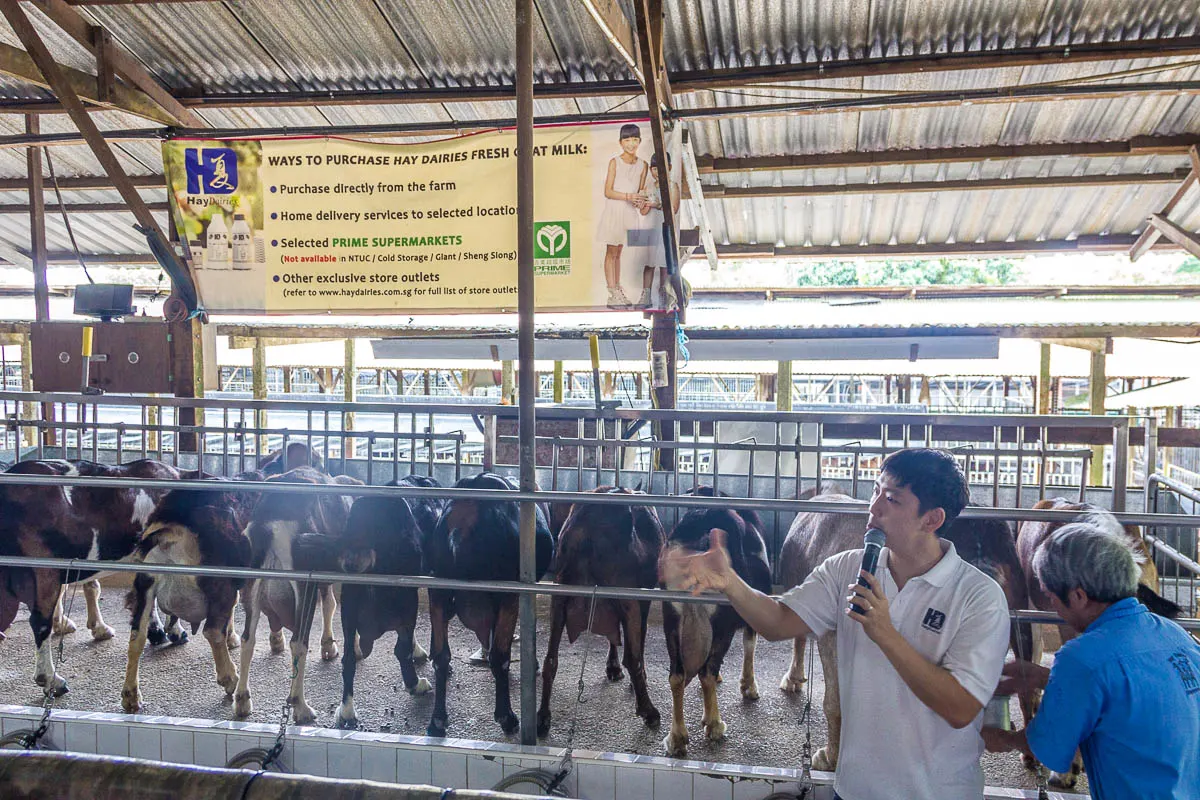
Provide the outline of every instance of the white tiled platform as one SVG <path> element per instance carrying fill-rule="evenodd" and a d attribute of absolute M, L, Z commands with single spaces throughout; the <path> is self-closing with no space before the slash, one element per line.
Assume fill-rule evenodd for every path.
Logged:
<path fill-rule="evenodd" d="M 290 772 L 328 777 L 429 785 L 460 789 L 490 789 L 505 776 L 526 769 L 556 770 L 564 752 L 559 748 L 534 747 L 451 738 L 443 739 L 291 726 L 281 760 Z M 222 768 L 232 756 L 251 748 L 272 746 L 277 728 L 267 724 L 61 710 L 54 712 L 47 738 L 55 749 Z M 578 750 L 573 754 L 575 768 L 563 784 L 571 797 L 593 800 L 756 800 L 776 791 L 794 790 L 799 770 L 733 765 Z M 0 705 L 0 735 L 35 727 L 42 711 L 38 708 Z M 1036 793 L 991 788 L 986 797 L 998 800 L 1036 798 Z M 815 773 L 819 786 L 816 800 L 832 799 L 831 773 Z M 1054 800 L 1078 800 L 1079 795 L 1051 793 Z"/>

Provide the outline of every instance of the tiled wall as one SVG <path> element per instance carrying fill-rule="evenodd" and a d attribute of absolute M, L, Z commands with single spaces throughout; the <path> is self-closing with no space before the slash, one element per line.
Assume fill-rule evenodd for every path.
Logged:
<path fill-rule="evenodd" d="M 391 734 L 342 731 L 322 728 L 292 727 L 289 732 L 281 759 L 290 772 L 329 777 L 431 785 L 463 789 L 490 789 L 504 777 L 525 769 L 556 770 L 563 750 L 448 738 L 435 740 Z M 268 748 L 273 744 L 276 728 L 266 724 L 69 711 L 54 711 L 47 738 L 55 749 L 222 768 L 232 756 L 251 748 Z M 574 751 L 575 768 L 563 784 L 570 796 L 587 800 L 757 800 L 775 791 L 795 790 L 798 774 L 792 770 L 704 763 L 625 754 Z M 0 735 L 36 726 L 41 709 L 0 705 Z M 816 800 L 831 800 L 830 774 L 819 772 Z M 1000 789 L 988 793 L 989 798 L 1034 798 L 1037 794 Z M 1051 794 L 1063 800 L 1079 796 Z"/>

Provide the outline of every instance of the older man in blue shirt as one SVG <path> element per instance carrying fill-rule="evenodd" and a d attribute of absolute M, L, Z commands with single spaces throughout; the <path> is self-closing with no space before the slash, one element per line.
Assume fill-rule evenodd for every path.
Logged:
<path fill-rule="evenodd" d="M 1033 569 L 1050 597 L 1053 608 L 1080 636 L 1062 645 L 1050 670 L 1019 662 L 1006 668 L 1007 673 L 1017 672 L 1045 689 L 1040 709 L 1024 731 L 1008 732 L 984 729 L 989 751 L 1021 749 L 1059 773 L 1068 771 L 1077 748 L 1082 754 L 1092 797 L 1098 800 L 1200 800 L 1200 646 L 1177 625 L 1151 613 L 1135 599 L 1139 571 L 1134 554 L 1124 540 L 1086 523 L 1074 523 L 1057 530 L 1035 553 Z"/>

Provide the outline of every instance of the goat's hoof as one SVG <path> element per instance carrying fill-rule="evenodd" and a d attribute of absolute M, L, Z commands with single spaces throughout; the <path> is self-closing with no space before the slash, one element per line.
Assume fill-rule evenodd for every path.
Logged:
<path fill-rule="evenodd" d="M 704 725 L 706 736 L 710 741 L 722 741 L 725 737 L 727 726 L 722 720 L 718 719 L 715 722 Z"/>
<path fill-rule="evenodd" d="M 113 638 L 115 634 L 115 630 L 110 626 L 106 624 L 101 624 L 91 629 L 93 640 L 97 642 L 106 641 Z"/>
<path fill-rule="evenodd" d="M 431 721 L 427 727 L 427 736 L 437 738 L 446 738 L 448 719 L 431 719 Z"/>
<path fill-rule="evenodd" d="M 323 639 L 321 643 L 321 658 L 325 661 L 330 661 L 339 657 L 339 649 L 335 640 L 331 638 L 329 639 Z"/>
<path fill-rule="evenodd" d="M 752 679 L 748 682 L 743 680 L 740 687 L 743 699 L 747 701 L 756 701 L 760 698 L 758 687 L 756 681 Z"/>
<path fill-rule="evenodd" d="M 280 654 L 284 652 L 285 646 L 284 637 L 282 631 L 273 631 L 269 638 L 270 650 L 272 654 Z"/>
<path fill-rule="evenodd" d="M 412 687 L 408 689 L 409 693 L 414 696 L 426 694 L 432 691 L 432 687 L 428 680 L 424 677 L 420 677 Z"/>
<path fill-rule="evenodd" d="M 56 673 L 48 679 L 43 675 L 35 676 L 35 683 L 39 686 L 48 691 L 51 696 L 56 698 L 66 694 L 69 690 L 67 682 Z"/>
<path fill-rule="evenodd" d="M 624 672 L 622 668 L 619 664 L 608 664 L 606 668 L 606 675 L 608 680 L 614 682 L 621 681 L 624 676 Z"/>
<path fill-rule="evenodd" d="M 544 738 L 549 735 L 551 723 L 551 713 L 548 711 L 539 711 L 537 718 L 537 729 L 536 734 L 538 738 Z"/>
<path fill-rule="evenodd" d="M 293 718 L 296 725 L 308 726 L 313 724 L 316 720 L 316 714 L 314 710 L 305 703 L 301 702 L 293 704 Z"/>
<path fill-rule="evenodd" d="M 1038 766 L 1037 760 L 1029 754 L 1021 753 L 1021 759 L 1022 763 L 1026 769 L 1032 770 L 1036 770 Z"/>
<path fill-rule="evenodd" d="M 346 718 L 342 717 L 340 713 L 336 721 L 336 726 L 338 729 L 349 730 L 356 730 L 360 724 L 357 718 L 353 716 Z"/>
<path fill-rule="evenodd" d="M 658 728 L 661 722 L 661 717 L 659 711 L 652 705 L 646 709 L 637 713 L 644 721 L 647 726 L 651 728 Z"/>
<path fill-rule="evenodd" d="M 798 676 L 788 673 L 780 681 L 779 686 L 780 690 L 786 693 L 795 693 L 800 691 L 807 679 L 802 676 Z"/>
<path fill-rule="evenodd" d="M 664 740 L 664 747 L 667 755 L 671 757 L 683 757 L 687 755 L 688 735 L 686 729 L 678 731 L 673 729 Z"/>
<path fill-rule="evenodd" d="M 511 735 L 516 732 L 519 726 L 519 721 L 515 714 L 510 711 L 505 714 L 496 714 L 495 718 L 498 723 L 506 735 Z"/>
<path fill-rule="evenodd" d="M 1073 764 L 1071 771 L 1065 773 L 1051 772 L 1049 779 L 1050 786 L 1058 789 L 1071 790 L 1075 788 L 1078 780 L 1078 772 Z"/>
<path fill-rule="evenodd" d="M 143 700 L 139 689 L 135 687 L 131 690 L 127 688 L 122 690 L 122 708 L 125 713 L 130 714 L 135 714 L 141 709 Z"/>
<path fill-rule="evenodd" d="M 413 645 L 413 652 L 412 657 L 414 661 L 418 662 L 426 660 L 430 657 L 427 650 L 414 640 Z"/>
<path fill-rule="evenodd" d="M 223 677 L 219 676 L 217 678 L 217 683 L 225 692 L 227 696 L 232 696 L 235 692 L 238 679 L 236 674 L 232 674 Z"/>
<path fill-rule="evenodd" d="M 244 692 L 236 692 L 234 696 L 234 713 L 235 717 L 242 718 L 248 717 L 253 711 L 253 703 L 249 691 Z"/>
<path fill-rule="evenodd" d="M 147 632 L 147 641 L 154 646 L 159 646 L 165 643 L 168 640 L 166 634 L 161 627 L 155 626 L 151 626 Z"/>
<path fill-rule="evenodd" d="M 167 633 L 167 637 L 173 645 L 179 645 L 186 644 L 189 640 L 189 635 L 186 630 L 180 629 L 179 630 Z"/>
<path fill-rule="evenodd" d="M 831 772 L 836 771 L 837 763 L 837 753 L 830 753 L 828 747 L 822 747 L 816 751 L 812 759 L 812 769 L 819 771 L 824 771 Z"/>
<path fill-rule="evenodd" d="M 70 618 L 64 617 L 53 625 L 52 632 L 54 636 L 64 636 L 72 634 L 77 631 L 77 625 Z"/>
<path fill-rule="evenodd" d="M 240 638 L 234 634 L 231 633 L 226 636 L 226 645 L 229 650 L 237 649 L 240 645 Z"/>
<path fill-rule="evenodd" d="M 723 683 L 723 677 L 719 672 L 716 676 L 716 682 L 719 684 Z"/>

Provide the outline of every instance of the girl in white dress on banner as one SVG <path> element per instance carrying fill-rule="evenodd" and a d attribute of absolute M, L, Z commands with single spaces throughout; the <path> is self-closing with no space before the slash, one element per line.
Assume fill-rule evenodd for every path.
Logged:
<path fill-rule="evenodd" d="M 611 308 L 625 308 L 632 305 L 621 286 L 620 269 L 622 250 L 628 242 L 629 231 L 642 228 L 641 208 L 646 201 L 644 189 L 649 169 L 646 161 L 638 157 L 637 152 L 641 143 L 639 127 L 633 123 L 621 126 L 619 137 L 621 153 L 611 158 L 608 164 L 604 190 L 605 199 L 596 237 L 605 247 L 604 274 L 608 292 L 607 305 Z"/>
<path fill-rule="evenodd" d="M 662 233 L 664 221 L 663 206 L 658 180 L 658 157 L 656 153 L 650 160 L 650 174 L 646 182 L 646 200 L 642 205 L 641 213 L 645 216 L 647 246 L 642 249 L 644 253 L 643 288 L 639 306 L 655 311 L 669 311 L 676 303 L 668 276 L 665 244 Z M 676 221 L 680 208 L 680 188 L 678 182 L 670 181 L 671 204 Z M 671 161 L 669 152 L 667 158 L 669 175 Z"/>

